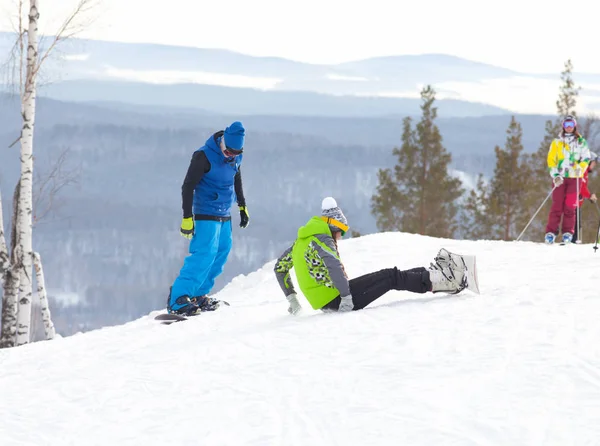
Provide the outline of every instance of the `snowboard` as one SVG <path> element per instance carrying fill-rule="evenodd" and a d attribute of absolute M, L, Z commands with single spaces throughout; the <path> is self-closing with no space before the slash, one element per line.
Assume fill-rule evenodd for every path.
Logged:
<path fill-rule="evenodd" d="M 465 265 L 466 269 L 467 283 L 468 285 L 466 289 L 470 290 L 476 293 L 476 294 L 480 294 L 477 271 L 476 260 L 476 256 L 468 255 L 460 255 Z"/>
<path fill-rule="evenodd" d="M 166 313 L 162 313 L 156 316 L 154 319 L 160 321 L 165 325 L 169 325 L 175 322 L 179 322 L 187 320 L 191 317 L 193 317 L 203 314 L 201 312 L 191 316 L 187 316 L 176 314 Z M 221 300 L 220 299 L 219 303 L 227 306 L 230 306 L 229 302 Z"/>
<path fill-rule="evenodd" d="M 162 324 L 166 325 L 170 325 L 171 323 L 183 321 L 187 320 L 189 318 L 186 316 L 175 314 L 163 313 L 158 315 L 153 319 L 157 320 L 162 321 Z M 202 313 L 198 313 L 199 316 Z M 193 317 L 195 316 L 190 316 Z"/>

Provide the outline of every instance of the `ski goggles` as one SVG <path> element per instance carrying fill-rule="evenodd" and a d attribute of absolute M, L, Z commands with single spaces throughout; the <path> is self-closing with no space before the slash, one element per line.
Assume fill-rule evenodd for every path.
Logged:
<path fill-rule="evenodd" d="M 345 235 L 349 228 L 349 226 L 342 223 L 337 220 L 333 219 L 329 217 L 321 216 L 321 219 L 328 223 L 328 224 L 336 227 L 340 229 L 342 236 L 346 236 Z"/>
<path fill-rule="evenodd" d="M 243 153 L 243 148 L 238 150 L 236 149 L 231 148 L 225 145 L 224 138 L 222 138 L 221 141 L 220 145 L 223 152 L 226 157 L 234 157 L 239 155 Z"/>
<path fill-rule="evenodd" d="M 239 155 L 243 153 L 243 149 L 239 150 L 234 149 L 227 147 L 226 147 L 224 151 L 224 154 L 228 157 L 234 157 Z"/>
<path fill-rule="evenodd" d="M 574 121 L 570 120 L 567 120 L 563 122 L 563 128 L 566 129 L 570 129 L 575 128 L 576 125 Z"/>

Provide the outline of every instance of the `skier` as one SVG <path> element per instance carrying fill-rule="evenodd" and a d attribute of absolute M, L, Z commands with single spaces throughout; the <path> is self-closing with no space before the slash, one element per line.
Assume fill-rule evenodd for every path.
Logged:
<path fill-rule="evenodd" d="M 275 264 L 274 271 L 280 286 L 289 304 L 288 312 L 295 315 L 301 310 L 290 274 L 290 269 L 294 266 L 300 289 L 314 310 L 319 309 L 323 311 L 343 311 L 360 310 L 391 290 L 406 290 L 416 293 L 437 292 L 458 293 L 469 286 L 464 262 L 462 256 L 450 253 L 446 249 L 441 249 L 430 268 L 419 267 L 403 271 L 396 268 L 388 268 L 349 280 L 345 272 L 337 247 L 337 241 L 343 237 L 349 228 L 346 218 L 333 197 L 326 197 L 322 202 L 322 215 L 313 217 L 299 229 L 297 238 L 293 245 L 284 251 Z"/>
<path fill-rule="evenodd" d="M 580 192 L 578 205 L 580 209 L 579 215 L 581 212 L 581 209 L 585 199 L 589 199 L 592 203 L 596 203 L 597 199 L 596 194 L 589 192 L 589 173 L 594 171 L 594 169 L 597 163 L 598 156 L 594 152 L 590 152 L 590 161 L 588 167 L 585 172 L 583 178 Z M 579 238 L 580 220 L 580 215 L 578 219 L 578 213 L 576 213 L 575 218 L 575 222 L 574 233 L 572 242 L 574 243 Z"/>
<path fill-rule="evenodd" d="M 240 210 L 240 228 L 247 228 L 249 221 L 249 215 L 246 205 L 242 186 L 241 167 L 245 136 L 245 129 L 240 121 L 235 121 L 223 131 L 218 132 L 209 137 L 204 146 L 194 151 L 182 188 L 182 199 L 183 217 L 180 232 L 183 236 L 191 240 L 189 246 L 189 254 L 186 258 L 178 276 L 171 287 L 167 304 L 167 312 L 191 316 L 202 311 L 212 311 L 218 307 L 219 302 L 207 296 L 214 285 L 215 278 L 222 272 L 232 246 L 231 207 L 235 199 Z"/>
<path fill-rule="evenodd" d="M 584 174 L 590 159 L 590 153 L 587 142 L 583 136 L 578 132 L 576 119 L 568 114 L 562 121 L 562 129 L 557 138 L 553 140 L 550 146 L 547 158 L 547 163 L 554 187 L 552 194 L 552 206 L 549 214 L 546 228 L 545 243 L 552 244 L 559 232 L 559 226 L 562 218 L 562 243 L 570 243 L 573 239 L 575 224 L 575 217 L 578 199 L 577 190 L 581 187 Z"/>

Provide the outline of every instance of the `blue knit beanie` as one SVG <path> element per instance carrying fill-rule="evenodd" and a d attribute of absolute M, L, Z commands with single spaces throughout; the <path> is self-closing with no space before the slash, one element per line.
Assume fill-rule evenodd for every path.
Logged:
<path fill-rule="evenodd" d="M 230 126 L 225 129 L 224 133 L 225 147 L 236 150 L 242 150 L 244 146 L 245 134 L 245 130 L 242 123 L 238 121 L 234 121 Z"/>

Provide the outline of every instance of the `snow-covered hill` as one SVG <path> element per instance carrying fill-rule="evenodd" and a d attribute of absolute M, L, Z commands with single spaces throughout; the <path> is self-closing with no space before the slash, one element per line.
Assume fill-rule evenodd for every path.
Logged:
<path fill-rule="evenodd" d="M 523 242 L 457 241 L 388 232 L 342 241 L 340 251 L 350 277 L 385 267 L 407 268 L 429 264 L 440 247 L 477 256 L 481 296 L 467 291 L 457 296 L 391 292 L 363 311 L 344 314 L 324 314 L 307 309 L 298 317 L 290 316 L 273 274 L 273 261 L 252 274 L 234 279 L 218 296 L 231 302 L 233 306 L 167 327 L 153 320 L 155 313 L 128 324 L 0 352 L 0 445 L 286 445 L 361 445 L 408 445 L 579 446 L 600 444 L 600 299 L 597 285 L 600 257 L 589 245 L 560 247 Z"/>

